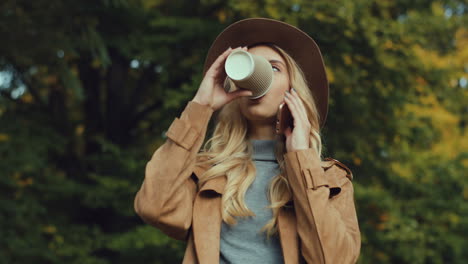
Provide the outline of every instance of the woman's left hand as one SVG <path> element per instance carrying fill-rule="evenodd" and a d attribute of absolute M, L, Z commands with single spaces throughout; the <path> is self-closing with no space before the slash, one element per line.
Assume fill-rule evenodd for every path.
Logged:
<path fill-rule="evenodd" d="M 306 110 L 303 103 L 294 89 L 291 89 L 292 93 L 286 92 L 285 101 L 293 117 L 294 121 L 294 128 L 288 127 L 285 132 L 286 140 L 286 148 L 287 152 L 302 150 L 310 148 L 309 140 L 311 128 L 311 125 L 308 119 Z"/>

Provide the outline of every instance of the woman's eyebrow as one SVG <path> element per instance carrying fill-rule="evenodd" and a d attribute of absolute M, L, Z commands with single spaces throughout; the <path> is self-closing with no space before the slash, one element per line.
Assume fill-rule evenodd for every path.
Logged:
<path fill-rule="evenodd" d="M 276 60 L 269 60 L 270 63 L 279 63 L 283 65 L 284 67 L 285 65 L 282 61 Z"/>

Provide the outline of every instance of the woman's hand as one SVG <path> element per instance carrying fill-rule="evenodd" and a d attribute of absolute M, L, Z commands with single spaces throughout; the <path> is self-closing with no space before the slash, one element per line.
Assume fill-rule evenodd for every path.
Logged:
<path fill-rule="evenodd" d="M 292 93 L 286 92 L 285 101 L 293 117 L 294 121 L 294 128 L 292 132 L 290 127 L 287 128 L 285 132 L 286 140 L 286 148 L 287 152 L 289 152 L 306 149 L 310 148 L 309 140 L 311 128 L 311 125 L 308 119 L 306 110 L 303 103 L 294 89 L 291 89 Z"/>
<path fill-rule="evenodd" d="M 229 93 L 224 90 L 223 86 L 226 76 L 224 68 L 225 61 L 232 51 L 240 49 L 247 51 L 247 47 L 233 49 L 229 48 L 216 59 L 207 71 L 193 100 L 192 101 L 196 102 L 203 105 L 208 105 L 215 111 L 219 109 L 226 104 L 237 98 L 241 96 L 251 96 L 252 94 L 251 90 L 241 89 L 237 90 Z"/>

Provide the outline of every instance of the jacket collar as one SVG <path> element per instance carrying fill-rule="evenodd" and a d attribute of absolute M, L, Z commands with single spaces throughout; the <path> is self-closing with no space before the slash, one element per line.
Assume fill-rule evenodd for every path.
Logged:
<path fill-rule="evenodd" d="M 227 175 L 220 176 L 210 179 L 203 184 L 199 191 L 202 192 L 207 192 L 211 191 L 221 195 L 224 193 L 224 189 L 227 182 Z M 325 171 L 335 164 L 334 160 L 326 160 L 321 162 L 321 166 Z M 339 188 L 338 181 L 337 177 L 329 177 L 330 187 L 331 189 L 335 188 Z M 198 178 L 203 173 L 208 169 L 205 167 L 195 167 L 194 172 Z M 332 193 L 338 194 L 340 190 L 335 190 L 334 193 L 332 189 Z"/>

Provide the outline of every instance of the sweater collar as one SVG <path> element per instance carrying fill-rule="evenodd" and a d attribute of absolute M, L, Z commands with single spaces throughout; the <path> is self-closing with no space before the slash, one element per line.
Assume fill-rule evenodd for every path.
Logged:
<path fill-rule="evenodd" d="M 276 140 L 265 140 L 251 139 L 250 141 L 252 145 L 253 149 L 252 159 L 254 160 L 273 161 L 277 161 L 275 155 L 275 150 Z"/>

